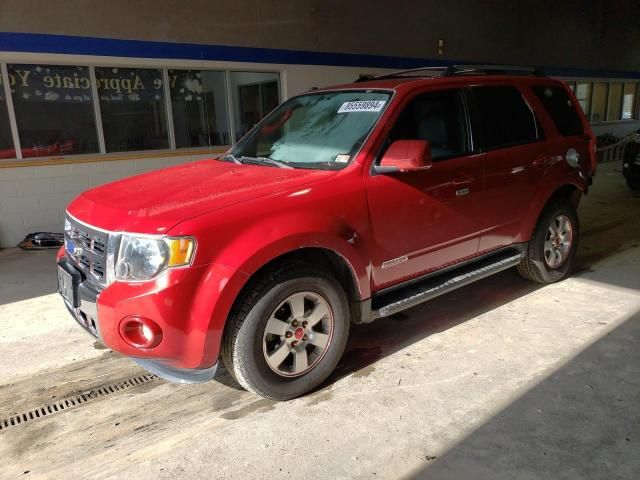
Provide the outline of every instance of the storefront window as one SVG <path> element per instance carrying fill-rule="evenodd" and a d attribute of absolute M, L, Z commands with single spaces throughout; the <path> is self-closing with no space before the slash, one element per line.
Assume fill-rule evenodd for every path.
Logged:
<path fill-rule="evenodd" d="M 171 91 L 172 111 L 176 144 L 176 148 L 216 145 L 225 145 L 230 144 L 226 81 L 224 72 L 191 70 L 168 70 Z"/>
<path fill-rule="evenodd" d="M 0 74 L 0 159 L 15 158 L 15 152 L 8 115 L 8 113 L 4 91 L 4 85 Z"/>
<path fill-rule="evenodd" d="M 597 82 L 593 84 L 593 90 L 591 110 L 591 122 L 603 122 L 606 118 L 607 107 L 608 85 L 606 82 Z"/>
<path fill-rule="evenodd" d="M 90 77 L 88 67 L 78 66 L 64 66 L 9 64 L 7 68 L 17 126 L 23 158 L 47 156 L 93 153 L 99 152 Z"/>
<path fill-rule="evenodd" d="M 582 109 L 584 114 L 588 117 L 590 113 L 590 104 L 591 84 L 583 82 L 578 82 L 574 93 Z"/>
<path fill-rule="evenodd" d="M 95 70 L 105 142 L 106 152 L 141 150 L 166 149 L 170 146 L 168 142 L 165 101 L 161 69 L 106 68 L 96 66 Z"/>
<path fill-rule="evenodd" d="M 622 112 L 621 119 L 629 119 L 633 118 L 636 88 L 637 83 L 625 83 L 624 86 L 623 97 Z"/>
<path fill-rule="evenodd" d="M 247 72 L 230 72 L 230 82 L 233 100 L 235 135 L 237 140 L 245 134 L 257 123 L 280 103 L 279 80 L 279 75 L 275 73 Z"/>
<path fill-rule="evenodd" d="M 607 114 L 607 120 L 610 121 L 621 120 L 622 97 L 623 89 L 623 84 L 617 82 L 615 83 L 610 83 L 609 86 L 608 109 Z"/>

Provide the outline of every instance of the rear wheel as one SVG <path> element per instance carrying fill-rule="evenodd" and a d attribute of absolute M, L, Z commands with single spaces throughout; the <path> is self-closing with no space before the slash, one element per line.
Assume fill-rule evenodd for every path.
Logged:
<path fill-rule="evenodd" d="M 526 255 L 518 267 L 519 273 L 525 278 L 540 283 L 552 283 L 562 280 L 571 274 L 578 243 L 579 231 L 579 221 L 574 207 L 569 203 L 557 203 L 549 206 L 542 213 L 532 237 L 527 247 Z"/>
<path fill-rule="evenodd" d="M 296 265 L 291 267 L 274 270 L 264 275 L 250 287 L 228 320 L 222 347 L 222 359 L 227 369 L 244 388 L 264 397 L 276 400 L 287 400 L 308 392 L 322 383 L 334 369 L 344 350 L 348 336 L 350 321 L 348 300 L 339 282 L 329 273 L 308 265 Z"/>

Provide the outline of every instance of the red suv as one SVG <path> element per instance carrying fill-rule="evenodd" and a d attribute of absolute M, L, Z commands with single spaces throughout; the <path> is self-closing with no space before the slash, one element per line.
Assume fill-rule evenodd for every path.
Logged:
<path fill-rule="evenodd" d="M 350 322 L 364 323 L 393 314 L 497 272 L 516 266 L 524 277 L 540 283 L 556 282 L 570 275 L 580 231 L 576 209 L 595 172 L 595 140 L 575 98 L 563 83 L 521 68 L 455 67 L 407 71 L 310 92 L 285 101 L 222 157 L 146 173 L 86 191 L 69 204 L 65 228 L 65 245 L 58 254 L 59 289 L 67 306 L 78 322 L 108 347 L 130 357 L 151 372 L 175 382 L 201 382 L 213 378 L 219 359 L 245 389 L 279 401 L 296 397 L 320 385 L 334 369 L 346 346 Z"/>

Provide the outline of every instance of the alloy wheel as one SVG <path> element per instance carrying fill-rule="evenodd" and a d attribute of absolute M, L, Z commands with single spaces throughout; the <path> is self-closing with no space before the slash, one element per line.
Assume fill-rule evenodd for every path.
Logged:
<path fill-rule="evenodd" d="M 331 342 L 334 326 L 334 319 L 330 305 L 321 295 L 309 291 L 294 293 L 288 297 L 274 310 L 266 324 L 263 339 L 263 352 L 267 363 L 271 370 L 279 375 L 287 377 L 296 377 L 306 374 L 318 364 L 325 354 Z"/>
<path fill-rule="evenodd" d="M 556 269 L 563 265 L 567 259 L 572 246 L 573 238 L 573 229 L 572 224 L 568 216 L 562 214 L 553 218 L 550 224 L 545 238 L 544 249 L 544 255 L 547 266 L 553 269 Z"/>

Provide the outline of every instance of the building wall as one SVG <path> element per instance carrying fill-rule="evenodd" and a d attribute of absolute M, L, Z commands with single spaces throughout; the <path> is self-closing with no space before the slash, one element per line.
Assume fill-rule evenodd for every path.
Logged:
<path fill-rule="evenodd" d="M 0 62 L 182 68 L 279 72 L 282 100 L 314 87 L 350 82 L 362 74 L 378 74 L 388 72 L 380 66 L 396 67 L 450 61 L 464 61 L 510 64 L 525 64 L 559 68 L 559 76 L 627 78 L 640 78 L 640 24 L 635 18 L 636 2 L 629 0 L 494 0 L 490 1 L 454 0 L 393 0 L 192 0 L 184 3 L 173 0 L 112 0 L 108 2 L 67 0 L 0 0 L 0 32 L 16 32 L 84 36 L 88 39 L 73 40 L 78 48 L 94 54 L 54 54 L 61 40 L 47 37 L 25 47 L 21 37 L 8 45 L 0 33 Z M 212 156 L 216 151 L 199 150 L 73 157 L 25 162 L 19 167 L 10 167 L 11 160 L 0 165 L 0 247 L 13 246 L 31 231 L 61 231 L 65 208 L 73 197 L 90 187 L 137 173 Z M 125 44 L 123 57 L 90 51 L 101 38 L 193 43 L 196 54 L 199 47 L 221 45 L 279 49 L 300 61 L 269 63 L 269 51 L 256 50 L 251 61 L 244 58 L 211 59 L 193 55 L 188 58 L 166 46 L 158 53 L 130 58 Z M 636 120 L 595 125 L 595 132 L 621 134 L 640 127 Z M 329 52 L 326 57 L 311 55 L 307 52 Z"/>
<path fill-rule="evenodd" d="M 481 61 L 496 63 L 640 71 L 640 58 L 636 53 L 640 48 L 640 24 L 637 20 L 635 0 L 447 0 L 234 0 L 192 0 L 185 2 L 170 0 L 112 0 L 108 1 L 46 0 L 0 0 L 0 31 L 76 35 L 84 36 L 303 50 Z M 443 55 L 439 55 L 438 42 L 444 40 Z"/>

